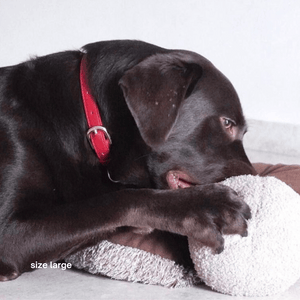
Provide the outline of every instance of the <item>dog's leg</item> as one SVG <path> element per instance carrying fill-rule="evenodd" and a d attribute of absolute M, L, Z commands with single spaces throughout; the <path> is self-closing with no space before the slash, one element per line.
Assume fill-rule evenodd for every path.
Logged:
<path fill-rule="evenodd" d="M 30 270 L 31 263 L 38 262 L 46 262 L 59 260 L 84 247 L 95 244 L 116 228 L 123 226 L 148 227 L 192 237 L 213 248 L 220 252 L 223 248 L 223 242 L 222 233 L 236 233 L 246 235 L 246 219 L 250 217 L 250 211 L 248 207 L 230 188 L 217 184 L 198 186 L 180 190 L 151 190 L 147 189 L 135 190 L 125 190 L 103 195 L 100 199 L 90 199 L 90 201 L 70 203 L 53 207 L 39 213 L 36 211 L 31 217 L 29 213 L 27 219 L 18 217 L 23 214 L 18 210 L 2 230 L 0 249 L 0 280 L 14 279 L 23 272 Z"/>

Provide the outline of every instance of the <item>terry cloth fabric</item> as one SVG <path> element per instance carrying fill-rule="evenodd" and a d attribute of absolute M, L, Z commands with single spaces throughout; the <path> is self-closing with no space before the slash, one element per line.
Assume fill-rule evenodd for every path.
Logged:
<path fill-rule="evenodd" d="M 159 285 L 176 288 L 177 287 L 187 287 L 191 286 L 199 281 L 194 270 L 189 270 L 171 260 L 167 259 L 161 257 L 139 249 L 115 244 L 105 240 L 100 243 L 96 246 L 88 248 L 68 257 L 65 261 L 80 269 L 83 269 L 93 274 L 98 274 L 110 277 L 114 279 L 138 282 L 146 284 Z"/>
<path fill-rule="evenodd" d="M 251 208 L 252 217 L 248 222 L 248 236 L 243 238 L 238 235 L 225 235 L 225 248 L 223 252 L 217 255 L 209 248 L 195 241 L 190 240 L 190 252 L 198 275 L 209 286 L 217 291 L 235 296 L 266 296 L 278 294 L 286 290 L 300 278 L 300 257 L 299 253 L 300 247 L 300 195 L 283 182 L 273 177 L 265 177 L 246 175 L 228 178 L 223 184 L 230 187 L 243 196 L 245 201 Z"/>

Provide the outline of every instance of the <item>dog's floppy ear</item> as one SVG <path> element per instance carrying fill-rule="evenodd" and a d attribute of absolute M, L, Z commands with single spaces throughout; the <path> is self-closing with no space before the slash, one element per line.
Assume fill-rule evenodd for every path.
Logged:
<path fill-rule="evenodd" d="M 167 54 L 157 54 L 149 57 L 126 72 L 119 82 L 122 89 L 127 104 L 134 118 L 143 139 L 150 146 L 155 148 L 166 140 L 176 120 L 179 108 L 183 100 L 189 96 L 202 74 L 202 69 L 200 65 L 187 61 L 185 55 L 181 53 L 172 52 Z"/>

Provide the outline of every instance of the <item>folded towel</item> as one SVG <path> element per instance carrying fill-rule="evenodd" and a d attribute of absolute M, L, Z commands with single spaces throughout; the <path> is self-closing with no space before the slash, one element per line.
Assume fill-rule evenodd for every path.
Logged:
<path fill-rule="evenodd" d="M 75 267 L 89 272 L 93 274 L 97 274 L 107 276 L 119 280 L 124 280 L 143 283 L 145 284 L 160 285 L 171 288 L 187 287 L 191 286 L 199 281 L 194 270 L 187 269 L 171 260 L 139 249 L 112 243 L 105 240 L 95 246 L 89 247 L 70 256 L 66 259 L 66 262 L 70 263 Z"/>

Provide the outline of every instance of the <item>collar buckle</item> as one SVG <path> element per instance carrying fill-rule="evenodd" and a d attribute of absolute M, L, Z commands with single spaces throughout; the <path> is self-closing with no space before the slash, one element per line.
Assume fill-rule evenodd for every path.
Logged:
<path fill-rule="evenodd" d="M 91 147 L 92 147 L 93 150 L 94 148 L 93 143 L 92 143 L 90 135 L 92 134 L 90 133 L 94 133 L 95 135 L 99 132 L 97 131 L 102 131 L 104 134 L 106 138 L 109 142 L 110 146 L 112 144 L 112 140 L 106 128 L 102 126 L 94 126 L 90 128 L 87 132 L 87 137 Z"/>

